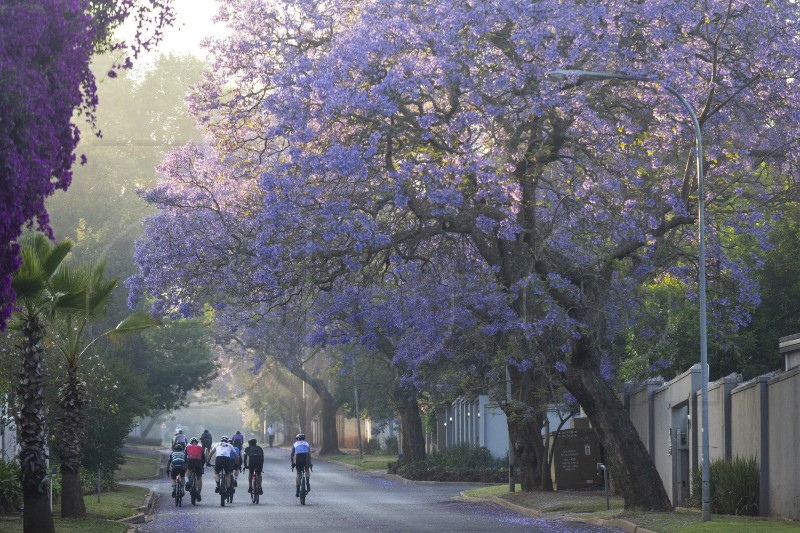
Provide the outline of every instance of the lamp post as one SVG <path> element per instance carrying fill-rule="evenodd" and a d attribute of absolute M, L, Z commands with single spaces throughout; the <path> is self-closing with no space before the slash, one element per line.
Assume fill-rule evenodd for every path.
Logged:
<path fill-rule="evenodd" d="M 698 186 L 699 263 L 699 321 L 701 369 L 702 373 L 701 426 L 701 465 L 702 487 L 702 521 L 710 521 L 710 477 L 708 421 L 708 387 L 709 377 L 707 361 L 707 319 L 705 255 L 705 212 L 702 134 L 700 124 L 694 108 L 681 94 L 668 84 L 662 81 L 621 73 L 604 72 L 567 69 L 559 69 L 548 72 L 548 76 L 561 78 L 571 76 L 584 80 L 603 80 L 612 79 L 657 84 L 675 97 L 687 111 L 691 118 L 695 129 L 696 149 L 696 171 Z"/>

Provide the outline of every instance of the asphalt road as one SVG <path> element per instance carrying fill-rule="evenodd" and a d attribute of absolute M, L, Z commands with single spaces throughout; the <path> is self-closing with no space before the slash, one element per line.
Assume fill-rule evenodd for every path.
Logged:
<path fill-rule="evenodd" d="M 288 449 L 265 449 L 266 458 L 263 479 L 263 494 L 258 505 L 251 503 L 247 488 L 246 477 L 242 476 L 233 501 L 221 508 L 219 497 L 214 491 L 213 470 L 206 468 L 201 502 L 192 507 L 187 495 L 181 507 L 176 507 L 170 495 L 171 484 L 166 476 L 161 480 L 137 483 L 157 491 L 159 496 L 153 521 L 138 526 L 141 533 L 182 533 L 228 531 L 269 531 L 350 532 L 368 531 L 387 532 L 493 532 L 497 531 L 526 532 L 609 532 L 613 530 L 577 523 L 530 518 L 493 504 L 475 504 L 457 500 L 460 491 L 477 486 L 473 484 L 429 483 L 404 483 L 377 473 L 358 471 L 337 464 L 316 460 L 306 505 L 302 507 L 295 495 L 294 474 L 291 470 Z"/>

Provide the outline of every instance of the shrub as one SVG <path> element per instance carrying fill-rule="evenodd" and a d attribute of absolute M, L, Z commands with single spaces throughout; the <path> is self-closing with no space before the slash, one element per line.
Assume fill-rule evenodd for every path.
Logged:
<path fill-rule="evenodd" d="M 737 457 L 733 460 L 727 459 L 712 461 L 710 469 L 711 512 L 716 514 L 743 515 L 757 516 L 759 512 L 759 483 L 760 475 L 756 457 L 746 458 Z M 702 507 L 702 474 L 699 468 L 694 474 L 693 483 L 693 493 L 691 504 L 695 507 Z"/>
<path fill-rule="evenodd" d="M 368 440 L 364 449 L 364 453 L 371 454 L 378 454 L 381 450 L 381 445 L 379 440 L 375 438 Z"/>
<path fill-rule="evenodd" d="M 20 482 L 20 470 L 18 464 L 14 462 L 7 463 L 4 459 L 0 459 L 0 508 L 6 512 L 15 512 L 19 507 L 22 500 L 22 490 Z"/>
<path fill-rule="evenodd" d="M 384 440 L 384 444 L 388 455 L 398 455 L 398 442 L 397 437 L 393 436 L 389 436 Z"/>
<path fill-rule="evenodd" d="M 407 479 L 437 481 L 451 481 L 501 483 L 507 480 L 507 462 L 501 459 L 494 459 L 488 449 L 484 447 L 472 447 L 466 444 L 462 444 L 430 454 L 424 461 L 398 465 L 397 473 Z"/>
<path fill-rule="evenodd" d="M 84 495 L 95 494 L 97 493 L 97 476 L 96 471 L 92 471 L 82 468 L 80 472 L 81 483 L 83 492 Z M 100 487 L 102 492 L 113 490 L 117 489 L 117 484 L 115 480 L 115 471 L 102 469 L 101 472 L 101 478 Z"/>

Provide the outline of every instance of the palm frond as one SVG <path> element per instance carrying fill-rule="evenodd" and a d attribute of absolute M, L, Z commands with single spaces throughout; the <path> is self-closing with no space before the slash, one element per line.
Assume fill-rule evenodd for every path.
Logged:
<path fill-rule="evenodd" d="M 124 319 L 112 330 L 108 334 L 108 338 L 116 343 L 126 336 L 142 331 L 149 328 L 162 325 L 162 322 L 145 312 L 140 311 L 131 314 Z"/>

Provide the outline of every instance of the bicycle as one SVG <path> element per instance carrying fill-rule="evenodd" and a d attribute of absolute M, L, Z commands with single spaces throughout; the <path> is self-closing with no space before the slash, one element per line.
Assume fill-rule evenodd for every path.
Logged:
<path fill-rule="evenodd" d="M 197 484 L 197 475 L 192 469 L 189 473 L 187 484 L 190 495 L 192 505 L 196 505 L 196 501 L 200 500 L 199 495 L 200 495 Z"/>
<path fill-rule="evenodd" d="M 221 477 L 220 490 L 220 498 L 221 506 L 225 507 L 226 501 L 232 504 L 232 501 L 234 490 L 232 479 L 232 472 L 223 473 L 223 476 Z"/>
<path fill-rule="evenodd" d="M 175 491 L 174 495 L 175 505 L 181 507 L 182 505 L 182 499 L 185 493 L 184 489 L 184 485 L 185 479 L 183 474 L 179 474 L 175 479 Z"/>
<path fill-rule="evenodd" d="M 249 484 L 251 495 L 251 500 L 254 504 L 258 504 L 260 499 L 259 497 L 262 491 L 262 477 L 260 472 L 252 469 L 251 468 L 249 478 Z"/>
<path fill-rule="evenodd" d="M 301 505 L 305 505 L 306 500 L 306 496 L 309 491 L 305 468 L 300 468 L 300 484 L 299 493 L 300 501 Z M 295 467 L 293 463 L 292 468 L 293 472 Z"/>

